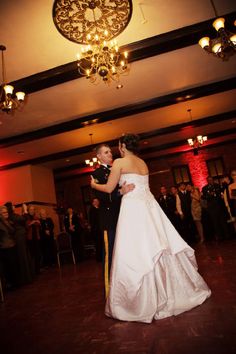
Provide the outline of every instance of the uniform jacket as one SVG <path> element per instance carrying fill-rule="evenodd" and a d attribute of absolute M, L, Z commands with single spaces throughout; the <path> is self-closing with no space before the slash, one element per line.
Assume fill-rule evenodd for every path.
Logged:
<path fill-rule="evenodd" d="M 100 218 L 100 226 L 102 230 L 115 230 L 119 214 L 121 198 L 121 196 L 118 190 L 119 186 L 117 186 L 111 194 L 98 191 L 94 191 L 95 196 L 100 200 L 99 214 Z M 93 172 L 92 175 L 99 184 L 106 184 L 110 173 L 110 169 L 100 164 L 100 167 Z"/>

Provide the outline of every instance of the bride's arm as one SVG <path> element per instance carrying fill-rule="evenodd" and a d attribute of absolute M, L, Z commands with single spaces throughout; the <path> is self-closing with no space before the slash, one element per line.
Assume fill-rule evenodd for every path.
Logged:
<path fill-rule="evenodd" d="M 121 164 L 120 160 L 122 159 L 119 159 L 115 160 L 112 166 L 110 174 L 108 180 L 106 184 L 100 184 L 96 183 L 94 179 L 92 177 L 91 186 L 91 187 L 101 192 L 110 193 L 115 189 L 119 181 L 121 173 Z"/>

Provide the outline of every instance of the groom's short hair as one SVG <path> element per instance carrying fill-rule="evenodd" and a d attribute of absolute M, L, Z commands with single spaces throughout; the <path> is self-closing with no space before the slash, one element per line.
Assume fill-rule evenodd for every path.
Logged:
<path fill-rule="evenodd" d="M 98 145 L 95 147 L 95 150 L 96 154 L 99 154 L 101 150 L 102 147 L 106 147 L 110 148 L 108 144 L 103 143 Z"/>

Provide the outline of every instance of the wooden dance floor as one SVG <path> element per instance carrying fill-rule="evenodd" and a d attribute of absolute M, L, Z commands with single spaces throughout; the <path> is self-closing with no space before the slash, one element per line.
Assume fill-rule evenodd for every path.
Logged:
<path fill-rule="evenodd" d="M 72 354 L 76 353 L 89 354 L 114 354 L 118 353 L 161 354 L 236 354 L 236 240 L 226 240 L 219 243 L 211 242 L 196 247 L 196 254 L 200 272 L 212 290 L 212 296 L 202 305 L 190 311 L 178 316 L 156 321 L 151 324 L 122 322 L 104 317 L 104 302 L 101 264 L 97 264 L 92 257 L 76 266 L 66 263 L 62 267 L 60 272 L 57 267 L 44 271 L 32 284 L 5 294 L 5 303 L 0 304 L 0 354 Z"/>

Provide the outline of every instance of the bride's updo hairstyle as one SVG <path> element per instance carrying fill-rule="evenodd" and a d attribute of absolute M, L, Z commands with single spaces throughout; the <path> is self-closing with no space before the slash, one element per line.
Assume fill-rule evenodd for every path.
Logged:
<path fill-rule="evenodd" d="M 140 139 L 138 135 L 134 134 L 124 134 L 120 139 L 119 138 L 120 144 L 125 144 L 127 150 L 128 150 L 134 153 L 135 154 L 137 154 L 139 149 L 139 141 Z"/>

